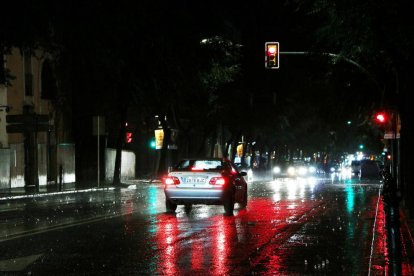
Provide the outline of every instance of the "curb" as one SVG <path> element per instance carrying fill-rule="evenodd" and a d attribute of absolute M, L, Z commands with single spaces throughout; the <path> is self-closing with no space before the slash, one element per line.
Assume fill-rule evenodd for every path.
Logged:
<path fill-rule="evenodd" d="M 414 275 L 414 241 L 413 237 L 414 229 L 414 220 L 407 217 L 405 208 L 400 208 L 400 230 L 402 250 L 401 254 L 402 256 L 402 271 L 403 275 Z"/>
<path fill-rule="evenodd" d="M 136 186 L 140 184 L 159 184 L 162 182 L 157 179 L 138 179 L 132 180 L 123 181 L 119 187 L 115 187 L 108 184 L 104 184 L 100 187 L 89 185 L 83 188 L 81 184 L 77 189 L 75 183 L 68 183 L 67 187 L 62 190 L 52 189 L 48 191 L 47 187 L 41 187 L 41 191 L 37 192 L 28 192 L 22 187 L 17 188 L 13 188 L 3 192 L 0 191 L 0 203 L 9 200 L 24 199 L 37 198 L 56 195 L 70 194 L 99 191 L 112 190 L 119 188 L 128 188 L 132 186 Z"/>

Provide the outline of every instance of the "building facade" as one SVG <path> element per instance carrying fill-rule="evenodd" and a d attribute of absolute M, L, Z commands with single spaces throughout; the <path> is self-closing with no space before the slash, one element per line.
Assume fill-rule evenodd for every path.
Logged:
<path fill-rule="evenodd" d="M 60 175 L 63 182 L 75 182 L 75 171 L 74 145 L 56 137 L 63 137 L 56 134 L 64 129 L 61 120 L 54 103 L 58 100 L 58 86 L 52 70 L 52 57 L 42 50 L 24 51 L 14 47 L 8 54 L 3 55 L 0 59 L 1 63 L 0 74 L 9 76 L 1 78 L 0 90 L 0 189 L 25 187 L 29 184 L 37 187 L 58 181 Z M 39 122 L 40 117 L 43 121 Z"/>

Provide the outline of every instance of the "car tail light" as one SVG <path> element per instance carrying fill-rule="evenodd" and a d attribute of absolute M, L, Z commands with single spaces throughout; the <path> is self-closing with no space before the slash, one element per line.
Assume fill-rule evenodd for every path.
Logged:
<path fill-rule="evenodd" d="M 163 179 L 164 184 L 167 185 L 175 185 L 180 184 L 180 179 L 179 181 L 178 177 L 172 176 L 168 176 Z"/>
<path fill-rule="evenodd" d="M 209 184 L 214 185 L 224 185 L 226 182 L 225 178 L 221 177 L 212 177 L 209 182 Z"/>

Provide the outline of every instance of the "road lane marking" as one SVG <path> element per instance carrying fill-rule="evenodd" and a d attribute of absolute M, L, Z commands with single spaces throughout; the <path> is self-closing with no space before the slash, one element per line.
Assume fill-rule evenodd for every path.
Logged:
<path fill-rule="evenodd" d="M 57 230 L 60 230 L 82 225 L 95 223 L 98 222 L 105 220 L 109 220 L 115 218 L 124 216 L 130 214 L 129 212 L 125 212 L 120 214 L 114 215 L 102 216 L 94 218 L 88 219 L 84 219 L 74 223 L 61 224 L 59 225 L 47 227 L 36 229 L 31 230 L 14 234 L 0 237 L 0 243 L 3 242 L 17 239 L 22 238 L 24 238 L 35 235 L 49 232 Z"/>
<path fill-rule="evenodd" d="M 41 193 L 35 194 L 13 195 L 2 197 L 0 197 L 0 201 L 4 201 L 18 199 L 36 198 L 43 197 L 51 196 L 68 194 L 83 193 L 87 192 L 104 191 L 114 190 L 116 188 L 112 187 L 107 187 L 109 188 L 94 188 L 78 190 L 61 191 L 57 192 Z"/>
<path fill-rule="evenodd" d="M 1 260 L 0 263 L 0 272 L 18 272 L 22 271 L 27 268 L 26 267 L 34 262 L 42 256 L 45 254 L 37 254 L 33 255 L 22 257 L 5 260 Z"/>
<path fill-rule="evenodd" d="M 371 275 L 371 269 L 373 254 L 374 249 L 375 233 L 376 226 L 377 222 L 377 218 L 379 206 L 379 203 L 381 199 L 381 193 L 382 185 L 381 183 L 378 194 L 378 198 L 376 207 L 375 220 L 374 218 L 373 234 L 371 245 L 371 250 L 369 262 L 368 275 L 369 276 Z"/>

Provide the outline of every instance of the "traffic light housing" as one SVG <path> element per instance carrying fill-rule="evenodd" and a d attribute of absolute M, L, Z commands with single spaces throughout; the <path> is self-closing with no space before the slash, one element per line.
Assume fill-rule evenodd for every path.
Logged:
<path fill-rule="evenodd" d="M 266 42 L 265 45 L 265 68 L 270 69 L 278 69 L 279 67 L 279 53 L 280 51 L 279 46 L 279 42 Z"/>

